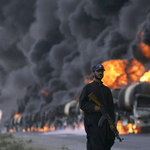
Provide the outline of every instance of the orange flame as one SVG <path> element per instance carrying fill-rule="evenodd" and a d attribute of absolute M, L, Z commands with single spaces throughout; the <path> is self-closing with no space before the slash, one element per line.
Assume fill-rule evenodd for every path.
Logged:
<path fill-rule="evenodd" d="M 44 89 L 40 92 L 46 95 L 47 96 L 50 94 Z"/>
<path fill-rule="evenodd" d="M 45 126 L 42 128 L 37 128 L 39 129 L 35 128 L 34 131 L 40 132 L 44 132 L 53 131 L 55 130 L 55 127 L 53 126 L 47 127 L 49 126 Z"/>
<path fill-rule="evenodd" d="M 132 83 L 140 80 L 141 77 L 145 71 L 145 69 L 143 65 L 139 62 L 136 60 L 129 61 L 127 60 L 110 60 L 102 63 L 106 71 L 104 73 L 104 78 L 102 79 L 105 85 L 109 87 L 110 88 L 120 88 L 125 86 L 129 83 Z"/>
<path fill-rule="evenodd" d="M 80 123 L 80 124 L 79 128 L 82 129 L 84 129 L 84 127 L 83 123 Z"/>
<path fill-rule="evenodd" d="M 150 69 L 149 71 L 144 73 L 144 74 L 140 79 L 141 82 L 149 82 L 150 84 Z"/>
<path fill-rule="evenodd" d="M 133 133 L 138 134 L 136 133 L 141 132 L 141 127 L 137 127 L 135 124 L 129 123 L 128 122 L 127 126 L 122 126 L 122 122 L 120 119 L 117 124 L 117 128 L 119 132 L 119 134 L 126 134 Z"/>
<path fill-rule="evenodd" d="M 21 114 L 16 114 L 15 113 L 14 118 L 18 118 L 20 115 Z"/>
<path fill-rule="evenodd" d="M 15 130 L 11 129 L 9 131 L 10 133 L 17 132 Z"/>
<path fill-rule="evenodd" d="M 143 32 L 141 32 L 140 35 L 140 43 L 139 47 L 143 55 L 149 60 L 150 60 L 150 47 L 144 43 L 142 42 L 141 41 L 141 37 L 142 39 Z"/>
<path fill-rule="evenodd" d="M 139 81 L 140 81 L 140 79 L 144 73 L 145 72 L 145 68 L 141 63 L 134 59 L 129 61 L 125 59 L 123 60 L 117 59 L 119 60 L 110 60 L 102 63 L 106 71 L 104 72 L 104 76 L 102 80 L 105 85 L 112 89 L 118 88 L 122 88 L 129 84 L 129 83 L 133 83 Z M 84 82 L 85 84 L 93 82 L 93 79 L 89 79 L 91 78 L 87 76 Z"/>

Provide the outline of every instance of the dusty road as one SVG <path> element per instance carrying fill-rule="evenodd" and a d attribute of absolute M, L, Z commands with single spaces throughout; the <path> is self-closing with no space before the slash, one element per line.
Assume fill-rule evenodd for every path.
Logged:
<path fill-rule="evenodd" d="M 13 135 L 17 138 L 24 140 L 30 140 L 30 139 L 35 142 L 33 143 L 38 146 L 40 146 L 46 149 L 47 150 L 86 150 L 86 139 L 84 130 L 76 131 L 69 130 L 67 131 L 56 131 L 44 133 L 14 133 Z M 125 140 L 122 142 L 120 142 L 116 139 L 114 146 L 113 145 L 112 150 L 150 150 L 150 133 L 141 133 L 137 134 L 133 134 L 119 135 Z"/>

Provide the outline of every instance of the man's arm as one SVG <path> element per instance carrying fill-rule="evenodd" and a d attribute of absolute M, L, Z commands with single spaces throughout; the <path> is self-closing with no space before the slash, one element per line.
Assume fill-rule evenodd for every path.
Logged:
<path fill-rule="evenodd" d="M 83 89 L 79 98 L 79 105 L 80 109 L 81 109 L 85 112 L 92 113 L 95 107 L 95 104 L 90 102 L 89 101 L 88 95 L 86 87 L 86 85 Z"/>

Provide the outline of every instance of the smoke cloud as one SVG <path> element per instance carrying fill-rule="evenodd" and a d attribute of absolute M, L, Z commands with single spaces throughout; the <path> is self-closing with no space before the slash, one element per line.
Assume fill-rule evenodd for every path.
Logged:
<path fill-rule="evenodd" d="M 139 51 L 139 35 L 142 31 L 143 33 L 141 41 L 150 46 L 150 16 L 150 5 L 149 0 L 111 0 L 71 0 L 31 0 L 21 1 L 8 0 L 0 2 L 0 75 L 1 79 L 0 84 L 0 108 L 2 111 L 2 118 L 0 122 L 0 126 L 3 126 L 7 120 L 11 118 L 15 113 L 30 114 L 37 112 L 41 112 L 42 113 L 49 108 L 56 105 L 64 104 L 78 97 L 81 90 L 84 84 L 84 80 L 86 76 L 91 74 L 91 69 L 94 64 L 103 62 L 112 59 L 126 59 L 135 58 L 144 64 L 148 65 L 150 61 L 145 58 Z"/>

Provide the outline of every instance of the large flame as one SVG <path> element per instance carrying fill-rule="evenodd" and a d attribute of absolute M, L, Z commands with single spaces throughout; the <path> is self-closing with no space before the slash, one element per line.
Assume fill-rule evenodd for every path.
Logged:
<path fill-rule="evenodd" d="M 118 88 L 122 88 L 129 84 L 139 81 L 140 79 L 144 73 L 145 72 L 145 68 L 141 63 L 134 59 L 129 61 L 125 59 L 123 60 L 120 59 L 116 60 L 110 60 L 102 63 L 106 71 L 104 72 L 104 76 L 102 80 L 105 85 L 112 89 Z M 87 76 L 84 82 L 85 84 L 89 83 L 93 81 L 89 76 Z"/>
<path fill-rule="evenodd" d="M 102 80 L 106 86 L 107 86 L 112 89 L 115 88 L 120 88 L 125 86 L 129 83 L 132 83 L 140 80 L 141 77 L 145 71 L 145 69 L 143 65 L 139 62 L 136 60 L 127 61 L 129 60 L 110 60 L 102 63 L 106 71 L 104 73 L 104 78 Z"/>

